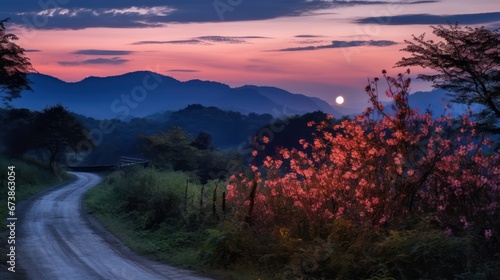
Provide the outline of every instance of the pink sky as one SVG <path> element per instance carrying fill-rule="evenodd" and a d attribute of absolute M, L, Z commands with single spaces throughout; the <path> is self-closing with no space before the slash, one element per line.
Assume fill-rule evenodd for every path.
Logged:
<path fill-rule="evenodd" d="M 171 23 L 161 27 L 139 28 L 90 28 L 75 30 L 47 30 L 39 29 L 28 31 L 19 28 L 15 31 L 21 38 L 17 43 L 26 49 L 39 51 L 27 53 L 38 72 L 54 76 L 66 81 L 78 81 L 88 76 L 103 76 L 116 75 L 139 70 L 150 70 L 182 80 L 197 79 L 218 81 L 233 86 L 251 84 L 281 87 L 291 92 L 320 97 L 333 105 L 336 96 L 344 95 L 346 101 L 343 107 L 347 109 L 365 104 L 367 99 L 362 92 L 368 77 L 380 76 L 381 69 L 386 69 L 394 75 L 405 69 L 391 69 L 395 62 L 406 54 L 399 51 L 404 45 L 404 40 L 431 30 L 429 24 L 399 25 L 357 24 L 353 20 L 365 17 L 416 14 L 444 15 L 482 13 L 500 10 L 497 0 L 478 1 L 444 0 L 439 2 L 408 5 L 389 4 L 354 6 L 314 11 L 302 16 L 284 17 L 265 20 L 204 23 Z M 399 44 L 388 46 L 365 46 L 302 51 L 275 51 L 281 49 L 311 46 L 329 45 L 333 41 L 356 41 L 383 40 L 394 41 Z M 203 41 L 198 44 L 132 44 L 141 41 L 177 41 L 194 39 L 203 36 L 227 36 L 231 37 L 256 36 L 267 38 L 248 38 L 239 44 L 216 41 Z M 75 54 L 77 50 L 116 50 L 132 52 L 126 55 L 97 55 Z M 79 62 L 99 58 L 128 60 L 120 64 L 87 64 Z M 413 90 L 428 90 L 431 86 L 416 82 Z M 314 35 L 318 37 L 297 38 L 296 35 Z M 422 70 L 414 69 L 415 74 Z"/>

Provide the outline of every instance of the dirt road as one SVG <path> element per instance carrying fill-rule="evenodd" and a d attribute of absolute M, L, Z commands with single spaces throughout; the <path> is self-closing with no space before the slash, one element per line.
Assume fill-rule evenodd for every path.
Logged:
<path fill-rule="evenodd" d="M 100 178 L 96 174 L 72 172 L 77 177 L 76 181 L 47 193 L 34 200 L 26 210 L 21 223 L 21 231 L 18 242 L 18 264 L 24 271 L 29 279 L 75 279 L 208 279 L 197 276 L 193 273 L 150 261 L 133 253 L 82 211 L 82 197 L 86 191 L 100 182 Z"/>

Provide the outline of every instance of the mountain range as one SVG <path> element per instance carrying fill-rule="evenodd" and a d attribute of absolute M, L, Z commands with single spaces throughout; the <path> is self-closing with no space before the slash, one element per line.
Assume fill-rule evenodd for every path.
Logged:
<path fill-rule="evenodd" d="M 306 96 L 301 94 L 295 94 L 279 88 L 249 85 L 234 88 L 221 83 L 209 81 L 193 80 L 182 82 L 171 77 L 147 71 L 139 71 L 116 76 L 102 77 L 89 77 L 77 82 L 66 82 L 51 76 L 32 72 L 29 77 L 33 91 L 26 91 L 22 93 L 22 97 L 13 101 L 11 105 L 15 108 L 27 108 L 33 110 L 41 110 L 49 106 L 60 104 L 73 112 L 98 119 L 118 119 L 125 120 L 137 117 L 143 117 L 157 113 L 182 109 L 191 104 L 200 104 L 204 106 L 212 106 L 245 114 L 252 113 L 263 114 L 267 113 L 277 116 L 302 114 L 319 110 L 337 117 L 341 115 L 329 104 L 319 98 Z"/>
<path fill-rule="evenodd" d="M 199 104 L 207 107 L 212 106 L 225 110 L 238 112 L 244 114 L 254 113 L 261 114 L 270 114 L 277 117 L 296 115 L 319 111 L 338 117 L 342 115 L 331 105 L 322 99 L 293 93 L 276 87 L 249 85 L 234 88 L 222 83 L 210 81 L 192 80 L 182 82 L 171 77 L 147 71 L 138 71 L 121 75 L 105 77 L 89 77 L 77 82 L 66 82 L 54 77 L 37 73 L 30 73 L 29 77 L 33 91 L 26 91 L 22 93 L 22 98 L 15 99 L 11 104 L 13 108 L 25 108 L 33 110 L 42 110 L 46 107 L 61 104 L 69 110 L 75 113 L 98 119 L 112 119 L 129 120 L 135 117 L 147 117 L 153 115 L 162 115 L 166 112 L 180 110 L 192 104 Z M 437 89 L 429 92 L 416 92 L 410 95 L 409 100 L 411 107 L 418 109 L 423 112 L 429 108 L 435 115 L 443 114 L 445 106 L 449 103 L 453 106 L 446 112 L 456 116 L 464 113 L 467 108 L 465 105 L 450 103 L 451 98 L 446 91 Z M 481 108 L 473 106 L 473 111 L 477 111 Z"/>

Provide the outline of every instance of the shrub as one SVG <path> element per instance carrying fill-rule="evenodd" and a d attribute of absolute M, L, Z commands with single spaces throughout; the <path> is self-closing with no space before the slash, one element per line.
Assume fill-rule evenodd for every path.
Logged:
<path fill-rule="evenodd" d="M 329 120 L 307 125 L 316 127 L 315 139 L 311 143 L 301 140 L 302 149 L 281 149 L 275 157 L 265 156 L 262 166 L 252 165 L 249 173 L 232 176 L 227 187 L 228 199 L 234 210 L 235 219 L 248 222 L 252 229 L 263 238 L 274 228 L 287 228 L 289 235 L 305 241 L 301 245 L 297 244 L 286 270 L 287 277 L 343 279 L 366 278 L 380 279 L 449 278 L 453 275 L 485 275 L 496 270 L 478 265 L 486 262 L 492 267 L 498 267 L 498 244 L 500 197 L 500 156 L 494 150 L 492 141 L 476 132 L 475 123 L 468 113 L 456 121 L 449 116 L 433 117 L 430 111 L 422 114 L 410 108 L 408 101 L 410 81 L 401 74 L 395 79 L 383 73 L 389 87 L 386 94 L 394 101 L 391 114 L 381 103 L 378 96 L 378 78 L 365 88 L 373 106 L 355 118 L 333 123 Z M 253 157 L 263 154 L 265 147 L 254 144 Z M 424 229 L 417 228 L 423 221 L 432 220 L 433 227 Z M 265 144 L 268 139 L 264 138 L 260 141 Z"/>

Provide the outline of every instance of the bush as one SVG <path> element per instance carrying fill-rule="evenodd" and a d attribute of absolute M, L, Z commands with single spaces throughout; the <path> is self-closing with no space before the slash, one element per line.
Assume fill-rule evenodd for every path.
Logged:
<path fill-rule="evenodd" d="M 68 177 L 63 170 L 57 169 L 55 173 L 45 165 L 37 161 L 26 159 L 17 159 L 0 157 L 0 185 L 2 186 L 2 190 L 0 193 L 0 200 L 5 203 L 0 209 L 0 220 L 5 221 L 7 213 L 7 199 L 8 191 L 7 187 L 9 166 L 15 166 L 15 200 L 16 206 L 19 201 L 44 190 L 61 182 Z"/>
<path fill-rule="evenodd" d="M 307 124 L 316 127 L 315 139 L 311 143 L 301 140 L 302 149 L 281 149 L 275 157 L 265 156 L 262 166 L 252 165 L 250 173 L 231 176 L 228 187 L 228 199 L 234 210 L 234 219 L 247 222 L 263 241 L 275 227 L 286 228 L 290 236 L 305 242 L 296 245 L 286 269 L 287 276 L 300 278 L 336 278 L 343 279 L 392 277 L 398 279 L 431 278 L 448 278 L 466 273 L 489 275 L 490 268 L 481 267 L 480 263 L 489 263 L 493 268 L 499 265 L 498 256 L 492 253 L 499 248 L 498 240 L 500 211 L 500 179 L 499 154 L 492 149 L 492 141 L 477 133 L 475 124 L 468 113 L 455 121 L 448 116 L 434 118 L 429 112 L 422 114 L 410 108 L 408 101 L 410 81 L 401 74 L 395 79 L 383 74 L 390 87 L 386 94 L 394 100 L 391 113 L 378 101 L 377 78 L 366 89 L 373 106 L 362 115 L 336 123 L 329 120 Z M 266 146 L 255 143 L 253 154 L 254 158 L 264 153 Z M 417 228 L 431 218 L 433 227 Z M 277 251 L 286 251 L 286 247 L 280 247 Z M 260 143 L 267 143 L 265 136 Z"/>

